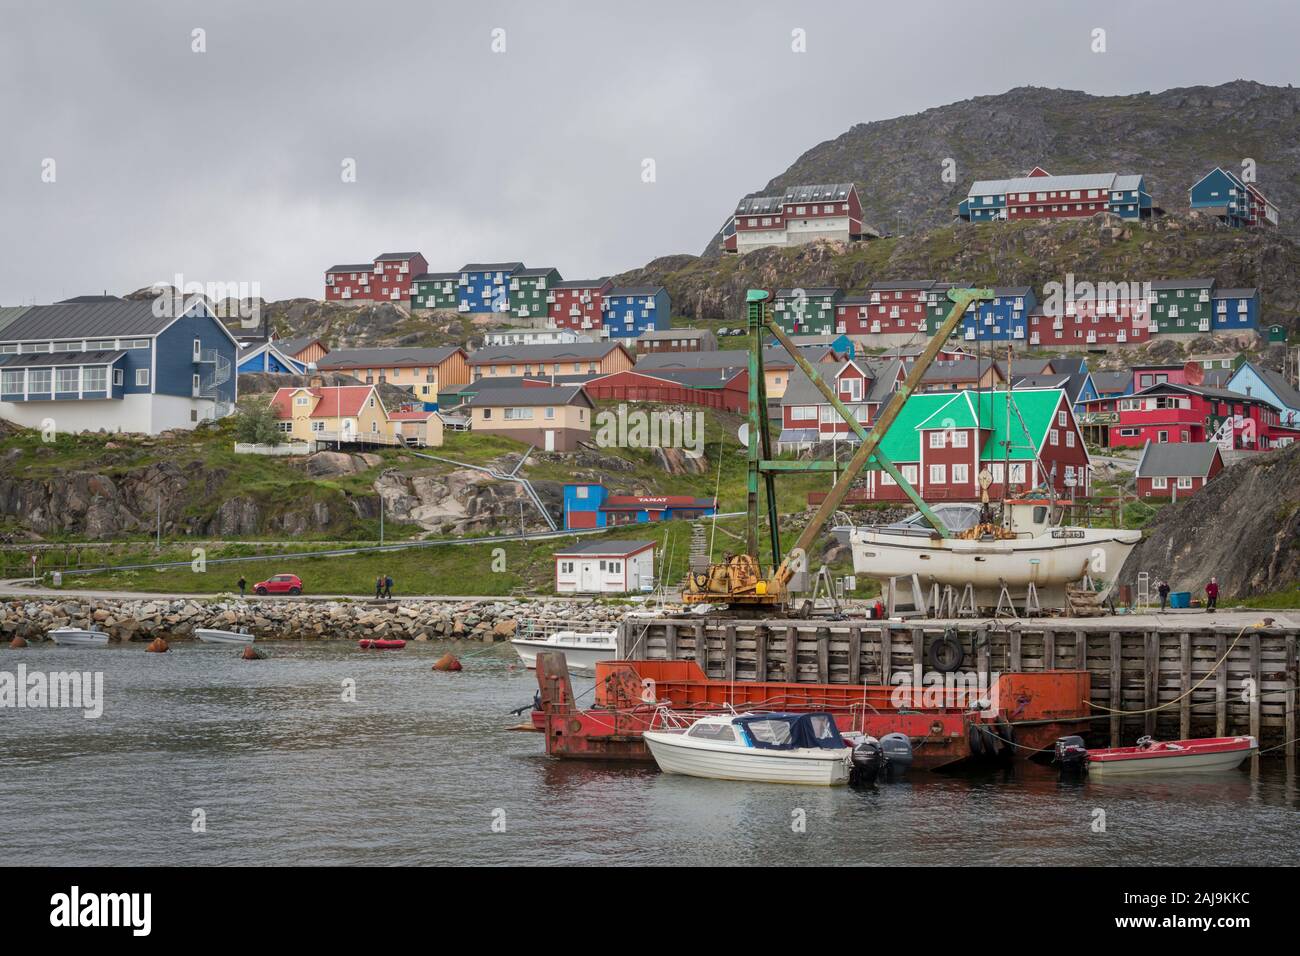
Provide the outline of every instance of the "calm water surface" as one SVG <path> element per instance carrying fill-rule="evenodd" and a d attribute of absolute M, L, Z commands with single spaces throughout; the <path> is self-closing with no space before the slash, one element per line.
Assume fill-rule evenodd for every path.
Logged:
<path fill-rule="evenodd" d="M 868 791 L 752 785 L 664 776 L 650 769 L 560 763 L 543 757 L 539 735 L 507 731 L 510 709 L 530 702 L 536 680 L 514 662 L 510 647 L 464 647 L 466 671 L 454 675 L 429 670 L 448 644 L 414 644 L 399 652 L 361 652 L 349 643 L 263 644 L 271 659 L 244 663 L 235 648 L 177 644 L 168 655 L 146 654 L 142 647 L 62 648 L 45 645 L 0 653 L 0 670 L 102 670 L 106 710 L 94 721 L 75 711 L 0 710 L 0 864 L 689 864 L 1300 864 L 1300 796 L 1279 762 L 1266 761 L 1262 772 L 1169 777 L 1123 782 L 1060 783 L 1052 771 L 1032 766 L 962 778 L 921 774 Z M 194 810 L 206 814 L 206 833 L 191 831 Z M 355 680 L 356 703 L 341 700 L 347 679 Z M 1092 831 L 1097 809 L 1105 811 L 1106 833 Z M 806 818 L 805 833 L 793 832 L 792 820 Z"/>

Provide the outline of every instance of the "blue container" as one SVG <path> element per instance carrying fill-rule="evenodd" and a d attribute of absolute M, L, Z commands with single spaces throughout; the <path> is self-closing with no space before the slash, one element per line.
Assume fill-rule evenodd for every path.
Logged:
<path fill-rule="evenodd" d="M 1185 609 L 1190 608 L 1191 592 L 1171 592 L 1169 596 L 1169 604 L 1170 608 L 1178 608 Z"/>

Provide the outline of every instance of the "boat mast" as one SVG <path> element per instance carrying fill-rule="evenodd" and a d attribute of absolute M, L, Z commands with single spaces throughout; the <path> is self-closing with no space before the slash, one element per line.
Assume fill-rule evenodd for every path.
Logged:
<path fill-rule="evenodd" d="M 1010 479 L 1011 419 L 1012 385 L 1012 346 L 1008 340 L 1007 353 L 1007 360 L 1006 419 L 1003 443 L 1004 447 L 1004 465 L 1002 493 L 1002 517 L 1005 525 L 1008 519 L 1006 504 Z"/>

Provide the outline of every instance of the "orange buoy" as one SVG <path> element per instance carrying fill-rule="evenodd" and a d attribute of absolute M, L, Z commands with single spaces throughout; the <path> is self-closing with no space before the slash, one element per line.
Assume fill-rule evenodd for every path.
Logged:
<path fill-rule="evenodd" d="M 243 649 L 241 656 L 243 660 L 260 660 L 265 659 L 265 654 L 249 643 Z"/>
<path fill-rule="evenodd" d="M 438 661 L 433 664 L 432 669 L 436 671 L 446 671 L 457 672 L 463 669 L 460 661 L 450 653 L 446 653 Z"/>
<path fill-rule="evenodd" d="M 23 637 L 16 635 L 11 641 L 9 645 L 11 649 L 18 649 L 25 648 L 29 645 Z"/>
<path fill-rule="evenodd" d="M 169 651 L 169 644 L 162 638 L 157 636 L 146 648 L 146 652 L 162 653 Z"/>

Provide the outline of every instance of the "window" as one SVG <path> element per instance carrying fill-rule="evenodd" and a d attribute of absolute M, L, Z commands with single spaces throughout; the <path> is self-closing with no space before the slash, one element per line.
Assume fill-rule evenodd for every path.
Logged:
<path fill-rule="evenodd" d="M 12 370 L 4 370 L 0 377 L 0 392 L 7 394 L 18 394 L 24 392 L 24 381 L 25 379 L 24 370 L 20 369 L 14 369 Z"/>
<path fill-rule="evenodd" d="M 1023 483 L 1025 480 L 1025 463 L 1017 463 L 1010 466 L 1010 483 Z"/>
<path fill-rule="evenodd" d="M 964 448 L 968 447 L 968 434 L 964 431 L 957 431 L 952 434 L 953 441 L 952 443 L 954 448 Z"/>
<path fill-rule="evenodd" d="M 56 369 L 56 391 L 62 393 L 78 392 L 79 388 L 80 376 L 80 367 Z"/>
<path fill-rule="evenodd" d="M 555 407 L 546 407 L 544 417 L 548 420 L 553 420 L 555 417 Z"/>
<path fill-rule="evenodd" d="M 1152 485 L 1153 489 L 1158 489 L 1163 490 L 1168 488 L 1167 477 L 1154 477 L 1152 480 Z"/>
<path fill-rule="evenodd" d="M 115 387 L 119 387 L 123 385 L 124 379 L 124 375 L 123 370 L 119 368 L 115 368 L 113 374 L 113 383 Z"/>
<path fill-rule="evenodd" d="M 533 409 L 528 407 L 508 407 L 504 410 L 503 417 L 507 421 L 516 420 L 531 420 L 533 417 Z"/>
<path fill-rule="evenodd" d="M 325 422 L 318 420 L 311 422 L 311 432 L 323 432 L 325 429 Z"/>
<path fill-rule="evenodd" d="M 816 406 L 794 406 L 791 410 L 791 421 L 811 421 L 817 419 L 817 411 Z"/>
<path fill-rule="evenodd" d="M 1177 477 L 1177 489 L 1184 490 L 1191 489 L 1193 486 L 1193 481 L 1191 477 Z"/>
<path fill-rule="evenodd" d="M 1058 426 L 1065 427 L 1067 423 L 1067 414 L 1064 410 L 1058 411 Z"/>
<path fill-rule="evenodd" d="M 1056 429 L 1051 429 L 1048 434 L 1049 444 L 1056 447 L 1059 443 L 1059 436 Z"/>
<path fill-rule="evenodd" d="M 1065 441 L 1066 447 L 1071 448 L 1075 447 L 1075 436 L 1072 430 L 1065 433 Z"/>
<path fill-rule="evenodd" d="M 200 394 L 201 388 L 200 376 L 197 374 L 192 374 L 192 396 L 197 396 Z"/>
<path fill-rule="evenodd" d="M 196 362 L 201 361 L 202 345 L 200 338 L 193 338 L 192 351 L 193 360 Z"/>
<path fill-rule="evenodd" d="M 86 367 L 83 371 L 83 390 L 89 392 L 100 392 L 107 391 L 107 367 L 94 366 L 96 367 Z"/>
<path fill-rule="evenodd" d="M 932 484 L 941 484 L 946 483 L 946 466 L 942 464 L 931 464 L 929 467 L 929 482 Z"/>
<path fill-rule="evenodd" d="M 1168 432 L 1163 430 L 1162 430 L 1157 433 L 1157 439 L 1158 443 L 1168 443 Z"/>
<path fill-rule="evenodd" d="M 932 431 L 929 436 L 929 447 L 936 449 L 945 447 L 945 437 L 943 432 L 939 431 Z"/>
<path fill-rule="evenodd" d="M 954 464 L 952 472 L 952 480 L 954 484 L 963 484 L 969 482 L 969 466 L 965 464 Z"/>
<path fill-rule="evenodd" d="M 135 385 L 138 387 L 148 387 L 150 383 L 150 370 L 141 368 L 136 370 L 135 377 Z"/>

